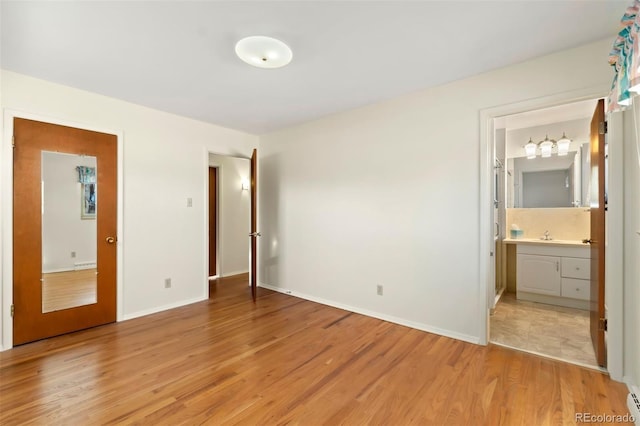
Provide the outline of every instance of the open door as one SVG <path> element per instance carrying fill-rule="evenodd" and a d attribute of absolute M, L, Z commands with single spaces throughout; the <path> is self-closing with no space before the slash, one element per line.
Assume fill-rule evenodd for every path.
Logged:
<path fill-rule="evenodd" d="M 604 100 L 600 99 L 598 103 L 591 122 L 590 134 L 591 182 L 590 212 L 591 228 L 590 238 L 591 250 L 591 268 L 590 331 L 598 365 L 604 367 L 606 362 L 605 343 L 605 332 L 606 328 L 605 313 L 605 223 L 606 198 L 605 189 L 605 123 Z"/>
<path fill-rule="evenodd" d="M 250 190 L 251 231 L 250 235 L 251 241 L 251 252 L 250 281 L 252 297 L 253 301 L 256 302 L 257 286 L 257 238 L 261 235 L 257 230 L 257 151 L 255 148 L 252 153 L 250 165 L 250 179 L 251 183 Z"/>

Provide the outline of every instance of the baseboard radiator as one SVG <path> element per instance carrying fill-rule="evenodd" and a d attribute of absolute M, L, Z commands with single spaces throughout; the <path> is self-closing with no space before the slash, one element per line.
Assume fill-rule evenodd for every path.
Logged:
<path fill-rule="evenodd" d="M 74 264 L 74 270 L 78 271 L 81 270 L 92 269 L 96 269 L 97 265 L 96 261 L 88 261 L 84 262 L 78 262 Z"/>

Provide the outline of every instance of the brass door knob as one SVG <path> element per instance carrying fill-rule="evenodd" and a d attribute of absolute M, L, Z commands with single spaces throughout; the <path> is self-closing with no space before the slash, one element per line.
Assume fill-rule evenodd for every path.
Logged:
<path fill-rule="evenodd" d="M 107 236 L 109 237 L 106 237 L 106 242 L 109 244 L 114 244 L 116 240 L 116 238 L 111 236 Z"/>

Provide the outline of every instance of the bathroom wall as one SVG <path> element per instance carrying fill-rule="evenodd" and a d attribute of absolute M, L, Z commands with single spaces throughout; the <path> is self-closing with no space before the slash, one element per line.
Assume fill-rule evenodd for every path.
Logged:
<path fill-rule="evenodd" d="M 552 239 L 565 240 L 580 240 L 589 238 L 590 232 L 590 212 L 588 208 L 508 208 L 506 211 L 506 220 L 507 230 L 510 230 L 513 224 L 517 224 L 523 231 L 523 238 L 538 238 L 544 235 L 544 231 L 548 230 Z"/>

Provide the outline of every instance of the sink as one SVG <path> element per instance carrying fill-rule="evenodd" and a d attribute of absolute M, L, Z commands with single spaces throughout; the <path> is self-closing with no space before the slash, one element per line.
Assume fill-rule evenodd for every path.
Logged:
<path fill-rule="evenodd" d="M 568 245 L 572 245 L 585 246 L 589 244 L 584 243 L 580 240 L 566 240 L 556 239 L 546 240 L 538 238 L 520 238 L 518 239 L 511 239 L 510 241 L 515 243 L 519 243 L 542 244 Z"/>

